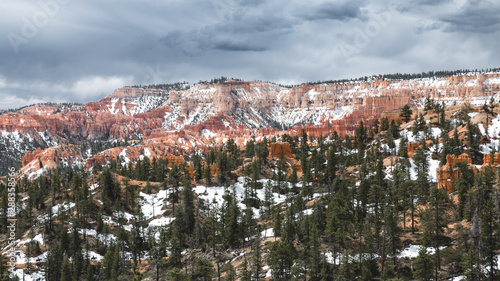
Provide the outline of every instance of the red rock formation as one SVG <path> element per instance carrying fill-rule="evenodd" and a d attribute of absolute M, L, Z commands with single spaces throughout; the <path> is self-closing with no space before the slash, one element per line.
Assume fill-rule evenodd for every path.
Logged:
<path fill-rule="evenodd" d="M 196 148 L 202 150 L 209 146 L 220 145 L 225 139 L 234 138 L 239 146 L 251 136 L 264 136 L 285 133 L 295 136 L 303 129 L 312 137 L 329 137 L 335 130 L 341 136 L 352 133 L 361 119 L 368 126 L 383 115 L 395 120 L 399 118 L 399 109 L 407 103 L 414 107 L 426 96 L 439 101 L 453 97 L 458 103 L 470 101 L 474 97 L 492 95 L 500 90 L 500 84 L 489 78 L 497 78 L 498 74 L 481 74 L 474 76 L 440 78 L 438 82 L 422 79 L 393 81 L 378 79 L 372 82 L 354 82 L 334 84 L 305 84 L 290 88 L 262 82 L 230 81 L 216 84 L 196 85 L 187 90 L 167 92 L 159 89 L 121 88 L 100 101 L 79 105 L 38 105 L 25 108 L 17 112 L 10 112 L 0 115 L 0 130 L 7 132 L 17 132 L 21 137 L 30 138 L 37 142 L 52 145 L 52 141 L 63 144 L 69 139 L 76 143 L 82 140 L 107 139 L 130 139 L 161 140 L 164 155 L 181 155 Z M 279 132 L 267 124 L 283 124 L 289 128 L 285 131 Z M 104 155 L 88 161 L 88 165 L 98 162 L 108 161 Z M 27 164 L 36 157 L 32 154 L 26 154 L 23 164 Z M 140 153 L 130 148 L 131 157 L 138 157 Z M 119 151 L 107 158 L 118 157 Z M 215 132 L 216 137 L 206 137 Z M 465 135 L 461 128 L 459 136 Z"/>
<path fill-rule="evenodd" d="M 491 154 L 484 154 L 483 157 L 483 166 L 489 166 L 487 165 L 495 166 L 499 166 L 500 164 L 500 153 L 495 153 L 493 157 L 493 159 Z"/>
<path fill-rule="evenodd" d="M 463 154 L 455 158 L 455 155 L 446 155 L 447 162 L 444 166 L 437 168 L 438 188 L 444 188 L 449 194 L 455 190 L 455 184 L 456 180 L 460 177 L 460 173 L 458 168 L 454 168 L 453 166 L 456 162 L 463 161 L 467 162 L 467 164 L 474 168 L 471 164 L 472 162 L 470 156 L 466 154 Z"/>
<path fill-rule="evenodd" d="M 408 152 L 408 156 L 411 158 L 413 158 L 415 153 L 415 150 L 420 147 L 420 143 L 416 142 L 408 142 L 407 147 Z"/>
<path fill-rule="evenodd" d="M 87 158 L 86 164 L 86 168 L 89 168 L 97 164 L 98 163 L 102 165 L 106 164 L 107 162 L 106 156 L 104 155 L 96 155 L 92 157 L 88 159 Z"/>
<path fill-rule="evenodd" d="M 123 88 L 114 92 L 98 102 L 92 102 L 83 106 L 75 105 L 64 107 L 57 105 L 39 105 L 26 108 L 19 112 L 0 115 L 0 130 L 11 131 L 17 130 L 23 134 L 28 133 L 39 142 L 38 132 L 47 130 L 55 137 L 64 138 L 60 132 L 82 139 L 91 139 L 111 137 L 120 139 L 142 134 L 144 138 L 162 137 L 170 131 L 182 129 L 188 132 L 199 133 L 203 128 L 215 132 L 226 131 L 230 134 L 248 134 L 252 132 L 236 118 L 248 118 L 249 124 L 262 122 L 262 117 L 255 113 L 264 114 L 278 122 L 286 122 L 289 112 L 299 109 L 302 110 L 337 109 L 341 107 L 350 107 L 339 120 L 323 114 L 316 116 L 314 122 L 303 127 L 311 136 L 318 137 L 322 135 L 326 137 L 336 130 L 340 136 L 352 133 L 359 120 L 365 120 L 367 124 L 383 114 L 391 119 L 399 119 L 398 111 L 404 104 L 411 104 L 423 97 L 431 97 L 437 100 L 448 97 L 444 93 L 453 92 L 453 97 L 465 102 L 476 96 L 483 96 L 500 89 L 500 84 L 494 83 L 487 79 L 499 76 L 490 74 L 475 76 L 442 78 L 439 84 L 427 86 L 420 80 L 391 81 L 379 79 L 370 83 L 364 82 L 337 84 L 302 85 L 292 88 L 285 88 L 272 84 L 260 82 L 230 81 L 221 84 L 197 85 L 188 90 L 167 92 L 157 89 Z M 475 79 L 474 87 L 463 85 L 471 79 Z M 140 99 L 144 97 L 150 99 L 149 104 Z M 309 115 L 305 114 L 304 119 L 296 121 L 306 121 Z M 164 118 L 171 115 L 172 119 Z"/>
<path fill-rule="evenodd" d="M 33 160 L 39 156 L 39 155 L 42 151 L 39 147 L 32 152 L 27 151 L 22 159 L 22 165 L 24 166 L 26 165 Z"/>
<path fill-rule="evenodd" d="M 272 158 L 280 158 L 282 157 L 287 158 L 291 158 L 295 159 L 296 157 L 295 155 L 291 153 L 291 151 L 290 144 L 286 142 L 278 142 L 271 144 L 269 156 L 267 157 Z"/>
<path fill-rule="evenodd" d="M 168 156 L 166 157 L 168 160 L 168 166 L 171 167 L 175 164 L 176 165 L 180 165 L 184 163 L 185 162 L 183 157 L 181 156 Z"/>
<path fill-rule="evenodd" d="M 30 177 L 34 176 L 39 169 L 49 170 L 55 168 L 59 166 L 63 163 L 71 164 L 77 162 L 81 163 L 83 159 L 80 150 L 78 146 L 66 144 L 56 146 L 46 149 L 42 151 L 38 149 L 32 152 L 33 153 L 27 152 L 23 159 L 23 166 L 20 170 L 21 174 L 26 175 Z"/>
<path fill-rule="evenodd" d="M 390 156 L 384 159 L 383 160 L 383 165 L 386 167 L 390 166 L 394 166 L 397 162 L 398 160 L 402 158 L 403 157 L 395 156 Z"/>

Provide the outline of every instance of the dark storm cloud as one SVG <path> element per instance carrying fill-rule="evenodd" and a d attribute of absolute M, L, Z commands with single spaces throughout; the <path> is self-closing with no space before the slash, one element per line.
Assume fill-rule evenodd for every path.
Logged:
<path fill-rule="evenodd" d="M 457 12 L 445 14 L 439 17 L 439 20 L 446 24 L 445 31 L 452 32 L 466 32 L 493 33 L 498 31 L 500 26 L 500 4 L 498 1 L 468 0 Z"/>
<path fill-rule="evenodd" d="M 18 107 L 30 103 L 44 101 L 70 101 L 85 102 L 99 99 L 117 88 L 128 85 L 207 80 L 221 75 L 251 80 L 260 80 L 294 84 L 309 81 L 357 77 L 372 74 L 398 72 L 417 72 L 440 69 L 496 67 L 500 65 L 500 59 L 494 56 L 499 38 L 490 34 L 498 29 L 499 5 L 485 1 L 447 0 L 387 1 L 381 0 L 337 1 L 315 0 L 304 1 L 298 0 L 248 1 L 240 0 L 138 1 L 12 0 L 0 1 L 0 10 L 6 11 L 0 19 L 0 108 Z"/>
<path fill-rule="evenodd" d="M 309 20 L 320 20 L 324 19 L 339 20 L 344 21 L 360 17 L 361 13 L 359 4 L 354 1 L 347 1 L 342 3 L 334 3 L 330 2 L 324 3 L 313 8 L 308 11 L 304 15 L 304 19 Z"/>
<path fill-rule="evenodd" d="M 415 6 L 422 5 L 437 6 L 445 4 L 452 2 L 452 0 L 415 0 L 411 3 Z"/>
<path fill-rule="evenodd" d="M 216 2 L 214 6 L 221 19 L 213 24 L 190 30 L 175 30 L 166 34 L 161 40 L 167 47 L 180 51 L 187 56 L 197 56 L 205 54 L 208 50 L 217 50 L 233 52 L 257 51 L 261 52 L 271 49 L 274 42 L 279 41 L 294 32 L 296 27 L 307 22 L 312 22 L 318 20 L 332 20 L 347 21 L 361 17 L 360 6 L 356 1 L 333 3 L 329 2 L 316 5 L 307 5 L 294 7 L 288 11 L 278 5 L 257 5 L 235 6 L 235 3 L 221 2 Z"/>

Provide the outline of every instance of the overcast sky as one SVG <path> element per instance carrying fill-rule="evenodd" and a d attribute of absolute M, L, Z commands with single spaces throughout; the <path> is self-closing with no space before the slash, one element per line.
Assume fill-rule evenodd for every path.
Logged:
<path fill-rule="evenodd" d="M 412 73 L 433 70 L 475 69 L 500 67 L 499 45 L 500 15 L 500 1 L 462 0 L 373 0 L 304 1 L 300 0 L 176 0 L 172 1 L 88 0 L 2 0 L 0 4 L 0 109 L 14 108 L 38 102 L 86 102 L 99 100 L 112 91 L 125 85 L 168 83 L 182 81 L 195 82 L 222 76 L 290 84 L 312 81 L 360 77 L 365 75 L 401 72 Z"/>

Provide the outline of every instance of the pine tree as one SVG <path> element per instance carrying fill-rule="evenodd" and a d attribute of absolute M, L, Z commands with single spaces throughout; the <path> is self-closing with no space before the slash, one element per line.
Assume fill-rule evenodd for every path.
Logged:
<path fill-rule="evenodd" d="M 372 128 L 375 134 L 377 134 L 379 131 L 379 127 L 380 123 L 378 118 L 377 117 L 374 121 Z"/>
<path fill-rule="evenodd" d="M 389 121 L 387 117 L 383 117 L 381 120 L 381 125 L 380 130 L 383 131 L 387 131 L 389 128 Z"/>
<path fill-rule="evenodd" d="M 183 192 L 182 190 L 183 198 L 183 207 L 185 218 L 185 222 L 187 229 L 187 233 L 190 234 L 193 232 L 195 223 L 195 216 L 194 197 L 189 172 L 186 171 L 183 182 Z"/>
<path fill-rule="evenodd" d="M 262 272 L 262 267 L 261 246 L 261 240 L 260 233 L 261 231 L 260 224 L 257 228 L 256 238 L 254 242 L 253 259 L 253 269 L 254 267 L 253 274 L 253 279 L 256 280 L 260 280 L 260 276 Z"/>
<path fill-rule="evenodd" d="M 170 229 L 171 233 L 170 237 L 169 246 L 168 248 L 171 253 L 168 260 L 169 265 L 180 268 L 182 265 L 182 253 L 183 247 L 182 247 L 184 239 L 184 235 L 181 231 L 181 227 L 179 224 L 183 223 L 179 219 L 174 220 Z"/>
<path fill-rule="evenodd" d="M 285 281 L 290 279 L 290 271 L 293 264 L 293 260 L 295 255 L 295 250 L 291 242 L 285 241 L 277 241 L 272 244 L 268 259 L 268 263 L 273 271 L 273 279 L 277 280 L 281 280 Z"/>
<path fill-rule="evenodd" d="M 428 193 L 429 186 L 428 173 L 429 165 L 427 159 L 427 153 L 421 146 L 415 150 L 414 162 L 416 167 L 417 179 L 417 184 L 420 190 L 420 196 L 421 202 L 424 202 L 424 199 Z"/>
<path fill-rule="evenodd" d="M 172 269 L 167 273 L 167 280 L 174 281 L 187 281 L 191 280 L 190 276 L 182 272 L 179 268 L 176 267 Z"/>
<path fill-rule="evenodd" d="M 193 274 L 195 278 L 198 277 L 202 277 L 204 281 L 211 280 L 212 280 L 212 276 L 215 275 L 215 270 L 211 261 L 207 259 L 203 258 L 197 258 L 194 265 Z"/>
<path fill-rule="evenodd" d="M 425 247 L 421 247 L 419 254 L 415 261 L 414 266 L 415 264 L 415 277 L 419 280 L 426 280 L 424 281 L 432 280 L 432 277 L 435 264 L 432 261 L 432 257 L 428 254 L 426 249 Z"/>
<path fill-rule="evenodd" d="M 406 123 L 410 120 L 413 112 L 412 111 L 408 105 L 405 105 L 401 110 L 400 115 Z"/>
<path fill-rule="evenodd" d="M 311 280 L 318 280 L 320 276 L 321 270 L 320 266 L 322 262 L 321 258 L 320 247 L 320 237 L 318 229 L 316 220 L 312 220 L 311 224 L 308 247 L 309 249 L 309 258 L 308 265 Z"/>
<path fill-rule="evenodd" d="M 251 281 L 251 272 L 248 268 L 248 262 L 246 257 L 245 257 L 241 265 L 241 281 Z"/>
<path fill-rule="evenodd" d="M 255 155 L 255 142 L 253 137 L 246 143 L 245 152 L 245 157 L 248 158 L 253 158 Z"/>
<path fill-rule="evenodd" d="M 487 265 L 488 271 L 488 276 L 489 280 L 496 280 L 497 272 L 497 258 L 495 254 L 500 248 L 500 214 L 498 202 L 498 191 L 494 186 L 494 173 L 491 167 L 489 167 L 479 175 L 479 186 L 476 193 L 478 205 L 476 212 L 479 214 L 480 222 L 480 244 L 479 253 L 482 259 L 482 262 Z"/>
<path fill-rule="evenodd" d="M 460 220 L 464 218 L 465 214 L 467 199 L 467 195 L 470 190 L 474 184 L 474 173 L 472 169 L 470 169 L 468 164 L 464 161 L 458 161 L 453 166 L 454 168 L 458 168 L 460 176 L 456 182 L 456 188 L 458 192 L 458 206 L 457 215 Z"/>
<path fill-rule="evenodd" d="M 280 206 L 278 205 L 277 204 L 274 208 L 274 220 L 273 229 L 274 235 L 275 237 L 279 237 L 281 236 L 282 224 L 282 219 L 281 215 Z"/>
<path fill-rule="evenodd" d="M 236 271 L 234 267 L 231 263 L 227 263 L 229 264 L 226 267 L 226 274 L 223 279 L 225 281 L 236 281 L 237 275 L 236 276 Z"/>
<path fill-rule="evenodd" d="M 67 256 L 64 256 L 64 259 L 61 270 L 61 276 L 60 281 L 73 281 L 73 275 L 71 271 L 71 269 L 68 258 Z"/>
<path fill-rule="evenodd" d="M 422 238 L 424 246 L 430 246 L 434 247 L 436 252 L 435 273 L 435 280 L 437 280 L 437 274 L 441 267 L 441 260 L 439 247 L 441 246 L 442 236 L 444 232 L 444 228 L 446 228 L 448 224 L 448 218 L 445 209 L 449 203 L 450 200 L 444 189 L 433 188 L 429 197 L 429 203 L 427 208 L 422 215 L 421 222 L 423 226 L 423 238 Z"/>
<path fill-rule="evenodd" d="M 224 204 L 221 215 L 223 223 L 223 231 L 224 243 L 230 246 L 234 246 L 237 242 L 240 234 L 240 222 L 239 224 L 240 216 L 240 210 L 237 204 L 236 196 L 234 192 L 229 192 L 226 190 L 224 197 Z"/>
<path fill-rule="evenodd" d="M 211 183 L 211 169 L 209 164 L 208 163 L 205 166 L 204 170 L 203 168 L 203 177 L 206 181 L 207 185 L 211 185 L 212 181 Z"/>
<path fill-rule="evenodd" d="M 300 151 L 300 156 L 303 157 L 307 157 L 308 155 L 309 149 L 308 140 L 308 136 L 307 132 L 303 129 L 301 133 Z"/>
<path fill-rule="evenodd" d="M 61 270 L 63 262 L 63 252 L 61 249 L 60 245 L 58 243 L 54 243 L 50 248 L 48 253 L 47 256 L 47 264 L 46 262 L 45 267 L 46 277 L 47 281 L 60 281 L 61 277 Z"/>
<path fill-rule="evenodd" d="M 386 243 L 388 251 L 393 258 L 393 264 L 396 271 L 398 273 L 397 254 L 400 249 L 400 239 L 402 232 L 401 227 L 400 229 L 396 210 L 396 206 L 388 204 L 385 210 L 385 217 L 384 221 L 385 223 L 386 237 L 387 241 Z"/>
<path fill-rule="evenodd" d="M 73 275 L 76 276 L 77 276 L 77 280 L 80 280 L 80 276 L 83 276 L 83 272 L 85 267 L 85 261 L 81 250 L 80 250 L 75 253 L 73 263 Z"/>

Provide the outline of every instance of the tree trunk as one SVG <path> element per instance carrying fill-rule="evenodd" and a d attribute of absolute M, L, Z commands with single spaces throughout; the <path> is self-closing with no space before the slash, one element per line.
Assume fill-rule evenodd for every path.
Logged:
<path fill-rule="evenodd" d="M 385 261 L 385 236 L 386 234 L 384 230 L 383 240 L 382 251 L 381 271 L 381 273 L 382 275 L 384 271 Z"/>

